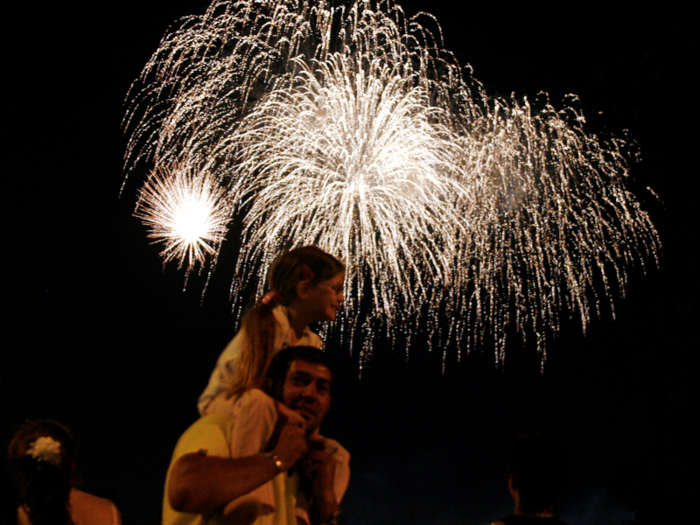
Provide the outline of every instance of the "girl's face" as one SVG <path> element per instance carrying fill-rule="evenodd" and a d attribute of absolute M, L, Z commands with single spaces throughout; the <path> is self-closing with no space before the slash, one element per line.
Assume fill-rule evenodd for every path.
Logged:
<path fill-rule="evenodd" d="M 317 321 L 332 321 L 336 319 L 337 310 L 344 299 L 343 292 L 344 272 L 340 272 L 333 277 L 329 279 L 322 281 L 309 289 L 308 300 L 315 315 Z"/>

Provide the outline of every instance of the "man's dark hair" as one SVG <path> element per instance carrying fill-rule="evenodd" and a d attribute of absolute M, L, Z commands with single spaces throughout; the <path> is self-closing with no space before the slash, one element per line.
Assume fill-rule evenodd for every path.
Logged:
<path fill-rule="evenodd" d="M 511 447 L 508 463 L 508 475 L 511 476 L 513 488 L 518 490 L 520 498 L 520 507 L 522 511 L 533 514 L 555 508 L 567 469 L 567 460 L 564 445 L 560 440 L 550 435 L 539 433 L 525 433 L 519 435 L 514 441 Z"/>
<path fill-rule="evenodd" d="M 309 346 L 295 346 L 288 347 L 278 352 L 273 358 L 267 373 L 267 379 L 273 393 L 273 397 L 278 397 L 274 395 L 275 390 L 283 385 L 290 366 L 293 361 L 300 360 L 322 365 L 329 369 L 333 373 L 329 357 L 323 350 Z"/>

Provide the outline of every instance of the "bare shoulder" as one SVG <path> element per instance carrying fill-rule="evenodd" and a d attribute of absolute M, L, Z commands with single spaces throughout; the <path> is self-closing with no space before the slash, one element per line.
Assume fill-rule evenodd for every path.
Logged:
<path fill-rule="evenodd" d="M 109 499 L 98 497 L 76 489 L 72 489 L 70 495 L 70 502 L 72 513 L 72 518 L 76 525 L 90 524 L 93 525 L 111 525 L 119 522 L 118 512 L 113 503 Z"/>

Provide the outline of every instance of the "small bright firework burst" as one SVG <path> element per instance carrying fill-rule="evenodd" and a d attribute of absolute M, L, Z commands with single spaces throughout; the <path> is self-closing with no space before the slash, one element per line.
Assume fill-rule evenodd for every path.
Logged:
<path fill-rule="evenodd" d="M 141 190 L 139 200 L 135 214 L 150 230 L 149 237 L 164 245 L 161 255 L 166 263 L 176 259 L 181 267 L 187 264 L 187 273 L 191 271 L 197 262 L 204 264 L 208 256 L 214 265 L 220 247 L 226 236 L 230 213 L 226 201 L 225 191 L 217 185 L 213 177 L 205 172 L 194 174 L 188 169 L 179 168 L 162 172 L 153 172 Z"/>
<path fill-rule="evenodd" d="M 214 0 L 203 17 L 188 17 L 166 35 L 132 89 L 126 125 L 132 130 L 125 160 L 128 170 L 141 163 L 154 163 L 156 172 L 143 189 L 140 216 L 165 245 L 164 260 L 214 265 L 228 226 L 234 216 L 242 217 L 241 244 L 234 273 L 231 299 L 240 308 L 244 291 L 251 283 L 261 295 L 265 270 L 282 249 L 313 243 L 346 261 L 347 300 L 341 324 L 363 339 L 366 357 L 379 327 L 392 338 L 427 325 L 429 342 L 475 344 L 488 335 L 496 341 L 496 358 L 502 362 L 508 328 L 534 335 L 544 363 L 546 336 L 557 333 L 561 311 L 578 316 L 585 331 L 593 308 L 599 315 L 601 298 L 612 304 L 613 283 L 624 293 L 627 265 L 655 256 L 660 246 L 655 228 L 625 185 L 628 169 L 624 140 L 602 141 L 585 129 L 585 120 L 573 100 L 557 111 L 545 97 L 533 105 L 526 100 L 491 98 L 417 18 L 408 18 L 393 0 L 357 0 L 338 4 L 327 0 Z M 187 237 L 176 226 L 175 210 L 183 209 L 186 194 L 207 205 L 206 233 Z"/>

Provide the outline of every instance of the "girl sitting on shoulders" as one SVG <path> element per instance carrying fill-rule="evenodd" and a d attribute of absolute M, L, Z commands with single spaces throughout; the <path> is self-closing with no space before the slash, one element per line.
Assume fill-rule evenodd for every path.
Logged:
<path fill-rule="evenodd" d="M 282 349 L 291 346 L 305 346 L 322 347 L 321 338 L 308 328 L 312 322 L 335 320 L 337 311 L 343 299 L 344 265 L 334 257 L 315 246 L 306 246 L 291 250 L 276 259 L 268 274 L 268 291 L 259 303 L 244 316 L 241 329 L 220 355 L 207 387 L 199 398 L 198 407 L 201 415 L 220 412 L 230 412 L 235 399 L 247 390 L 261 387 L 273 356 Z"/>

